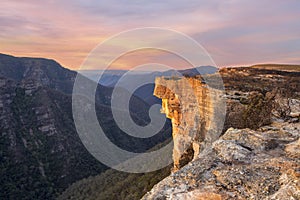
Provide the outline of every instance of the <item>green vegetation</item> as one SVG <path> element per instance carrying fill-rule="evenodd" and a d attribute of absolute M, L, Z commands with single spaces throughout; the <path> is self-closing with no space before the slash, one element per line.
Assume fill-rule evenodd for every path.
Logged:
<path fill-rule="evenodd" d="M 100 175 L 94 177 L 90 177 L 79 181 L 71 185 L 58 199 L 61 200 L 73 199 L 80 200 L 134 200 L 139 199 L 157 183 L 170 174 L 171 165 L 165 168 L 154 172 L 142 174 L 132 174 L 118 171 L 110 169 Z"/>
<path fill-rule="evenodd" d="M 18 58 L 0 54 L 0 80 L 5 86 L 0 88 L 0 101 L 1 105 L 0 128 L 0 199 L 55 199 L 73 183 L 86 178 L 97 176 L 109 168 L 95 159 L 85 148 L 76 132 L 72 114 L 72 100 L 70 95 L 76 74 L 77 73 L 63 68 L 55 61 L 44 59 Z M 148 150 L 156 144 L 161 142 L 170 136 L 170 127 L 168 123 L 157 137 L 153 137 L 148 140 L 142 140 L 127 136 L 115 125 L 108 102 L 113 89 L 99 86 L 96 96 L 96 109 L 100 123 L 108 137 L 116 144 L 124 149 L 135 152 L 143 152 Z M 107 197 L 118 191 L 122 197 L 127 197 L 140 195 L 164 177 L 169 170 L 147 174 L 124 174 L 110 170 L 103 176 L 102 187 Z M 133 96 L 131 100 L 133 106 L 130 113 L 134 121 L 146 125 L 149 117 L 147 111 L 148 105 L 140 99 Z M 141 181 L 141 186 L 134 180 Z M 113 191 L 108 188 L 116 187 Z M 122 185 L 121 180 L 127 185 Z"/>
<path fill-rule="evenodd" d="M 107 168 L 94 159 L 86 150 L 81 143 L 74 129 L 74 126 L 70 117 L 62 113 L 70 113 L 62 110 L 58 107 L 68 108 L 67 102 L 63 100 L 64 95 L 51 94 L 54 92 L 41 89 L 32 95 L 26 95 L 24 88 L 15 88 L 15 95 L 11 104 L 11 114 L 10 123 L 7 128 L 0 127 L 2 135 L 0 138 L 1 151 L 0 168 L 0 174 L 1 178 L 0 185 L 0 199 L 53 199 L 72 183 L 85 177 L 98 174 L 107 169 Z M 53 121 L 48 121 L 38 120 L 35 112 L 37 107 L 47 111 L 47 108 L 51 109 L 55 116 Z M 55 134 L 51 135 L 39 130 L 39 127 L 49 123 L 54 123 L 59 129 Z"/>

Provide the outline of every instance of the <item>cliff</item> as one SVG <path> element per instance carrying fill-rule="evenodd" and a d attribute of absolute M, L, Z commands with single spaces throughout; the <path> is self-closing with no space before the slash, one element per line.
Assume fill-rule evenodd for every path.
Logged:
<path fill-rule="evenodd" d="M 172 122 L 174 145 L 173 157 L 174 161 L 174 169 L 172 174 L 159 183 L 142 198 L 145 199 L 300 199 L 300 174 L 299 176 L 300 126 L 299 120 L 300 114 L 300 75 L 299 70 L 295 72 L 252 68 L 232 68 L 219 70 L 225 84 L 225 94 L 219 93 L 217 89 L 207 87 L 199 77 L 174 78 L 157 77 L 154 95 L 162 99 L 162 111 Z M 217 109 L 214 105 L 216 100 L 221 96 L 226 102 L 226 112 L 223 129 L 220 137 L 211 137 L 209 129 L 218 126 L 221 121 L 213 121 Z M 208 143 L 206 138 L 210 138 Z"/>
<path fill-rule="evenodd" d="M 174 164 L 174 170 L 176 171 L 199 155 L 201 147 L 204 146 L 213 141 L 217 138 L 220 131 L 219 125 L 223 123 L 221 113 L 222 115 L 222 110 L 216 110 L 223 103 L 222 100 L 223 91 L 212 88 L 208 89 L 207 85 L 202 80 L 194 78 L 172 78 L 158 77 L 155 81 L 154 95 L 162 99 L 162 107 L 161 112 L 166 114 L 167 117 L 171 119 L 172 125 L 172 132 L 174 144 L 173 156 Z"/>

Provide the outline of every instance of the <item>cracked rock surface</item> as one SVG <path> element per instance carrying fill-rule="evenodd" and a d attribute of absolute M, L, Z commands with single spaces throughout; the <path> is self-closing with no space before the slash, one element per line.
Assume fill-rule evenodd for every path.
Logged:
<path fill-rule="evenodd" d="M 262 127 L 258 130 L 244 129 L 237 129 L 231 128 L 226 131 L 224 135 L 214 142 L 211 147 L 206 149 L 193 161 L 157 184 L 152 190 L 145 195 L 142 199 L 170 199 L 174 200 L 179 199 L 189 199 L 194 200 L 209 199 L 213 200 L 226 199 L 300 199 L 300 163 L 299 158 L 300 138 L 300 123 L 282 122 L 275 122 L 270 125 Z"/>

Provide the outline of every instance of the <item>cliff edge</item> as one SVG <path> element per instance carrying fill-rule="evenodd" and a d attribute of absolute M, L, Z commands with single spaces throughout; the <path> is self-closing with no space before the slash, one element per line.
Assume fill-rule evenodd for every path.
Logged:
<path fill-rule="evenodd" d="M 159 183 L 142 198 L 145 199 L 250 199 L 300 199 L 300 122 L 300 76 L 299 72 L 276 71 L 268 69 L 244 68 L 231 68 L 219 70 L 224 81 L 225 93 L 219 92 L 217 88 L 208 88 L 199 77 L 174 78 L 162 77 L 157 77 L 154 95 L 162 99 L 162 111 L 172 122 L 174 145 L 173 155 L 174 163 L 173 173 Z M 226 113 L 222 130 L 219 137 L 211 137 L 210 129 L 218 126 L 221 121 L 214 121 L 220 118 L 214 118 L 216 111 L 221 111 L 213 105 L 218 98 L 222 98 L 226 103 Z M 182 83 L 185 79 L 187 85 Z"/>
<path fill-rule="evenodd" d="M 158 77 L 155 81 L 154 95 L 162 99 L 162 107 L 161 112 L 166 114 L 166 117 L 171 119 L 172 125 L 172 133 L 174 144 L 173 155 L 174 165 L 173 170 L 176 171 L 189 162 L 197 157 L 202 149 L 213 141 L 217 139 L 221 130 L 220 125 L 224 123 L 225 114 L 225 110 L 217 109 L 222 107 L 225 108 L 224 93 L 222 90 L 212 88 L 208 89 L 207 85 L 201 79 L 186 77 L 188 78 L 172 78 Z"/>

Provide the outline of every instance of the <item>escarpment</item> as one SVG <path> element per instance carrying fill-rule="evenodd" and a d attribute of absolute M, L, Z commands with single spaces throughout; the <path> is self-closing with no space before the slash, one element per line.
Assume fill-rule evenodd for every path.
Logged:
<path fill-rule="evenodd" d="M 300 199 L 299 152 L 300 124 L 300 70 L 287 71 L 250 68 L 237 68 L 221 69 L 219 72 L 222 77 L 225 89 L 224 93 L 217 93 L 217 88 L 208 88 L 199 77 L 157 78 L 154 95 L 162 99 L 162 111 L 172 120 L 174 144 L 173 158 L 175 171 L 157 185 L 141 199 L 258 199 Z M 221 97 L 226 101 L 226 111 L 224 125 L 218 138 L 210 138 L 211 132 L 207 130 L 219 124 L 220 121 L 209 121 L 219 119 L 213 117 L 220 108 L 213 107 L 214 98 Z M 183 79 L 186 79 L 190 86 L 182 85 Z M 210 143 L 205 143 L 207 137 L 211 139 Z M 191 94 L 194 98 L 186 101 Z"/>

